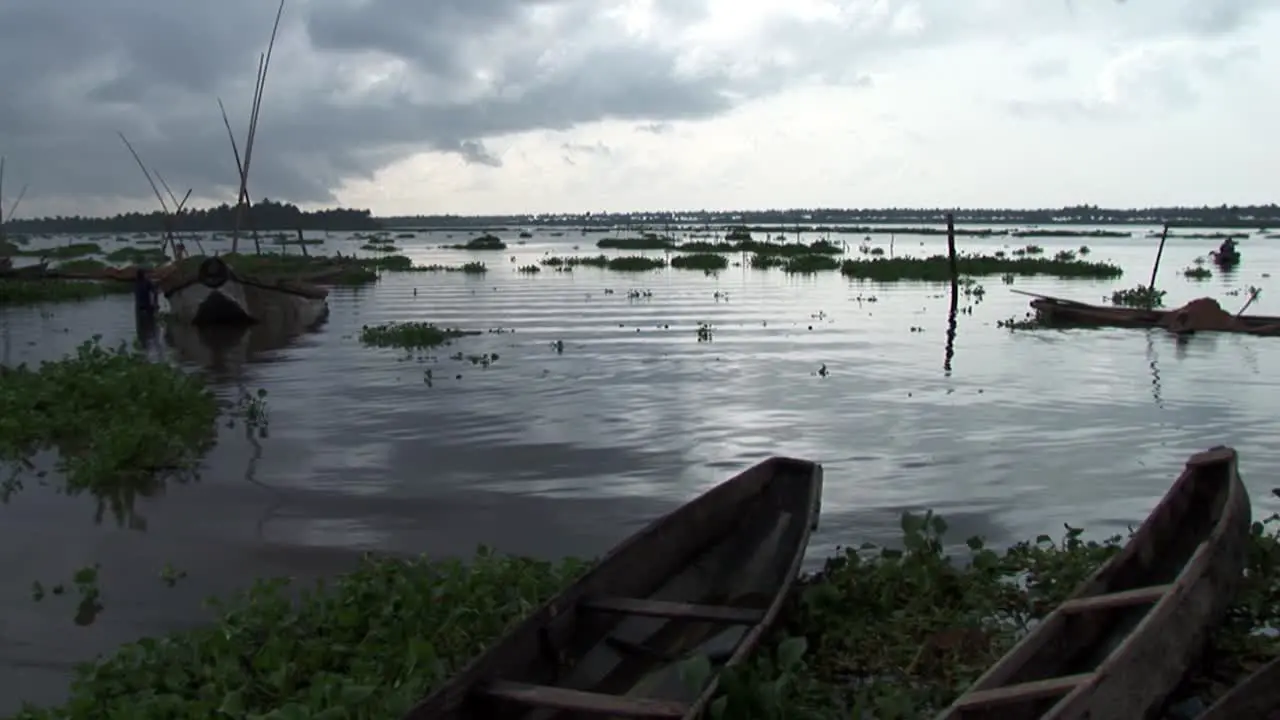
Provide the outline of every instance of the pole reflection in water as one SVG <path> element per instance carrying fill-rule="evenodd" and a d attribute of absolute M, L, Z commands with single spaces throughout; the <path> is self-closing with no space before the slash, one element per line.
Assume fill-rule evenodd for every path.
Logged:
<path fill-rule="evenodd" d="M 958 301 L 958 286 L 953 283 L 951 293 L 944 352 L 944 374 L 949 377 L 952 371 L 952 364 L 955 352 L 954 346 L 957 329 Z"/>
<path fill-rule="evenodd" d="M 1152 377 L 1152 395 L 1157 407 L 1164 411 L 1165 408 L 1162 396 L 1162 389 L 1160 371 L 1158 365 L 1158 355 L 1156 349 L 1154 336 L 1156 332 L 1163 332 L 1163 331 L 1147 331 L 1146 337 L 1147 345 L 1146 354 Z"/>

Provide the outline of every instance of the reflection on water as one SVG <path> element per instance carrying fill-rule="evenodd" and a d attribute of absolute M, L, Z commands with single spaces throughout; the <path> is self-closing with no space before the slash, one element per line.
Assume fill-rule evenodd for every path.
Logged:
<path fill-rule="evenodd" d="M 0 714 L 23 699 L 45 702 L 62 696 L 68 664 L 137 637 L 187 626 L 203 617 L 200 601 L 264 575 L 317 576 L 349 567 L 363 550 L 462 555 L 479 543 L 537 555 L 597 555 L 653 517 L 773 453 L 814 459 L 825 464 L 824 518 L 811 544 L 813 563 L 839 544 L 894 540 L 902 510 L 932 507 L 948 520 L 956 539 L 983 534 L 996 543 L 1033 536 L 1068 522 L 1098 533 L 1122 532 L 1149 511 L 1190 453 L 1219 443 L 1238 446 L 1257 513 L 1277 509 L 1270 469 L 1279 465 L 1280 339 L 1199 334 L 1184 343 L 1163 333 L 1126 330 L 1008 332 L 995 321 L 1026 313 L 1026 300 L 987 278 L 985 300 L 955 312 L 943 286 L 853 284 L 834 273 L 802 278 L 734 266 L 714 276 L 677 271 L 628 275 L 583 268 L 567 273 L 516 274 L 515 268 L 550 254 L 594 253 L 594 236 L 558 240 L 540 235 L 495 259 L 434 248 L 445 240 L 423 233 L 405 251 L 421 264 L 488 261 L 489 274 L 389 274 L 374 288 L 333 290 L 329 326 L 297 337 L 257 327 L 239 336 L 208 337 L 189 327 L 160 332 L 176 360 L 206 372 L 225 401 L 264 387 L 269 393 L 270 438 L 223 427 L 198 481 L 135 502 L 147 519 L 146 532 L 86 521 L 86 502 L 33 485 L 0 510 L 0 595 L 9 599 L 0 626 Z M 94 332 L 113 344 L 141 336 L 128 296 L 46 308 L 0 308 L 2 359 L 8 364 L 62 356 Z M 1280 248 L 1251 246 L 1239 273 L 1192 286 L 1180 271 L 1207 248 L 1171 237 L 1158 282 L 1170 305 L 1267 281 L 1260 274 L 1280 270 Z M 1090 238 L 1093 260 L 1113 259 L 1134 272 L 1114 282 L 1017 278 L 1018 289 L 1089 301 L 1147 279 L 1151 250 L 1133 242 Z M 61 577 L 92 562 L 102 562 L 106 613 L 90 628 L 74 628 L 65 607 L 25 600 L 32 580 Z M 359 346 L 360 325 L 416 319 L 488 332 L 434 352 L 409 355 Z M 945 253 L 945 239 L 901 237 L 896 245 L 915 253 Z M 171 590 L 156 579 L 166 562 L 189 573 Z M 1262 294 L 1253 311 L 1280 316 L 1280 294 Z M 953 363 L 959 312 L 966 316 L 963 363 Z M 989 252 L 1003 243 L 964 237 L 962 251 Z M 1078 239 L 1043 240 L 1047 255 L 1079 246 Z M 938 371 L 938 320 L 947 314 L 943 370 Z M 698 342 L 699 321 L 716 328 L 712 342 Z M 486 353 L 500 357 L 487 367 L 468 358 Z M 327 251 L 356 246 L 336 235 Z"/>
<path fill-rule="evenodd" d="M 220 381 L 229 381 L 242 377 L 249 363 L 267 361 L 270 354 L 287 347 L 292 340 L 309 331 L 280 322 L 262 322 L 251 325 L 233 326 L 197 326 L 170 318 L 165 324 L 164 340 L 172 347 L 180 361 L 203 367 Z"/>

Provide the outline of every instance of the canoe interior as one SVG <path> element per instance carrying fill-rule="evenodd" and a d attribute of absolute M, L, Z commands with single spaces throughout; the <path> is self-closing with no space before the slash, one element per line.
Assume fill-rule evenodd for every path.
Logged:
<path fill-rule="evenodd" d="M 1024 720 L 1045 717 L 1114 717 L 1106 714 L 1058 714 L 1066 698 L 1085 682 L 1129 683 L 1128 689 L 1162 695 L 1170 690 L 1182 673 L 1177 671 L 1163 690 L 1150 690 L 1139 673 L 1157 668 L 1103 667 L 1140 634 L 1183 633 L 1194 635 L 1196 628 L 1138 626 L 1161 600 L 1172 593 L 1191 593 L 1179 583 L 1189 564 L 1202 571 L 1216 559 L 1201 549 L 1220 544 L 1234 548 L 1231 537 L 1222 543 L 1217 536 L 1225 518 L 1233 528 L 1248 532 L 1248 505 L 1237 476 L 1234 450 L 1217 449 L 1193 457 L 1175 484 L 1125 546 L 977 682 L 941 718 Z M 1168 646 L 1169 652 L 1183 652 L 1179 639 Z M 1169 638 L 1147 637 L 1155 645 Z M 979 696 L 986 696 L 991 702 L 972 702 Z M 1200 588 L 1216 596 L 1215 588 Z M 1239 577 L 1239 568 L 1226 574 Z M 1109 672 L 1118 673 L 1119 677 L 1107 678 Z"/>
<path fill-rule="evenodd" d="M 749 469 L 662 518 L 616 548 L 576 584 L 533 615 L 442 689 L 421 703 L 407 718 L 460 718 L 491 720 L 518 718 L 685 717 L 681 708 L 692 708 L 710 696 L 712 685 L 692 686 L 681 680 L 679 660 L 705 654 L 716 667 L 741 661 L 776 614 L 799 569 L 816 514 L 821 484 L 821 466 L 802 460 L 774 458 Z M 655 700 L 661 705 L 649 715 L 639 711 L 619 713 L 570 711 L 551 702 L 530 703 L 493 690 L 492 680 Z M 646 612 L 646 608 L 686 608 L 688 613 Z"/>

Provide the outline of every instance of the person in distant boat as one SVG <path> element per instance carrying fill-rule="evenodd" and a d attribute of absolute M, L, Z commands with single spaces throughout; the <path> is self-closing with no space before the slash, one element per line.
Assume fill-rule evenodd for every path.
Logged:
<path fill-rule="evenodd" d="M 134 280 L 135 310 L 141 313 L 154 313 L 158 308 L 158 291 L 155 285 L 148 276 L 145 268 L 137 267 Z"/>
<path fill-rule="evenodd" d="M 1236 244 L 1233 238 L 1225 238 L 1217 251 L 1219 256 L 1227 256 L 1234 255 L 1236 251 Z"/>

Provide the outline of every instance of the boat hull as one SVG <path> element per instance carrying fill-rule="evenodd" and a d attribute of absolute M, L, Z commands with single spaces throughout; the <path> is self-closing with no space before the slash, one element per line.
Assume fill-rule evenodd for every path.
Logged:
<path fill-rule="evenodd" d="M 1098 306 L 1050 297 L 1038 297 L 1029 303 L 1042 323 L 1049 325 L 1073 327 L 1121 327 L 1148 328 L 1167 327 L 1172 310 L 1149 310 L 1134 308 Z M 1240 315 L 1236 319 L 1240 328 L 1232 331 L 1250 334 L 1271 335 L 1280 334 L 1280 317 Z"/>
<path fill-rule="evenodd" d="M 180 321 L 196 325 L 246 325 L 267 322 L 281 326 L 309 329 L 324 321 L 328 317 L 327 289 L 286 282 L 268 283 L 240 275 L 216 258 L 209 258 L 202 263 L 193 277 L 173 279 L 171 274 L 163 283 L 171 314 Z"/>
<path fill-rule="evenodd" d="M 1249 498 L 1238 476 L 1236 451 L 1225 447 L 1192 456 L 1180 477 L 1125 546 L 966 691 L 939 719 L 1060 720 L 1131 720 L 1144 717 L 1163 702 L 1201 652 L 1211 630 L 1222 619 L 1240 583 L 1245 561 L 1251 519 Z"/>
<path fill-rule="evenodd" d="M 1196 718 L 1196 720 L 1280 720 L 1280 658 L 1277 658 L 1256 671 L 1230 690 L 1207 710 Z"/>
<path fill-rule="evenodd" d="M 810 534 L 819 512 L 823 470 L 814 462 L 774 457 L 719 485 L 624 541 L 571 587 L 547 603 L 407 714 L 405 720 L 502 720 L 507 717 L 549 720 L 584 712 L 600 717 L 616 716 L 691 719 L 700 716 L 714 695 L 719 674 L 714 672 L 702 687 L 692 687 L 678 678 L 679 662 L 692 655 L 710 656 L 718 669 L 743 663 L 775 621 L 801 567 Z"/>

